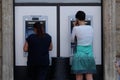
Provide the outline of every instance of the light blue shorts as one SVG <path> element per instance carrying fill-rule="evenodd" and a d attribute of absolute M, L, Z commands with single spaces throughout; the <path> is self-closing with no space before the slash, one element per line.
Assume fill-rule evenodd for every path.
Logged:
<path fill-rule="evenodd" d="M 92 45 L 86 46 L 82 46 L 78 45 L 76 50 L 73 56 L 72 61 L 72 65 L 71 69 L 72 73 L 76 74 L 89 73 L 96 73 L 96 67 L 94 58 L 93 53 Z"/>

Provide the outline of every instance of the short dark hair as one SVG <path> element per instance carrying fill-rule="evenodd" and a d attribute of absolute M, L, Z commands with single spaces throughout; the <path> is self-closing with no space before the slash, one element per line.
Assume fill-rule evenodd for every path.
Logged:
<path fill-rule="evenodd" d="M 79 20 L 85 20 L 86 15 L 84 11 L 78 11 L 75 16 L 75 18 L 77 18 Z"/>

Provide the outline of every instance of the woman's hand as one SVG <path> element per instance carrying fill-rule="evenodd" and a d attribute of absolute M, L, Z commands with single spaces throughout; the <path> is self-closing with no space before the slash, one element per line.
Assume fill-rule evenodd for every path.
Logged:
<path fill-rule="evenodd" d="M 79 25 L 78 20 L 74 21 L 73 24 L 74 26 L 78 26 Z"/>
<path fill-rule="evenodd" d="M 49 48 L 49 52 L 50 51 L 53 49 L 53 45 L 51 41 Z"/>
<path fill-rule="evenodd" d="M 23 48 L 24 52 L 28 52 L 28 45 L 27 41 L 26 41 Z"/>

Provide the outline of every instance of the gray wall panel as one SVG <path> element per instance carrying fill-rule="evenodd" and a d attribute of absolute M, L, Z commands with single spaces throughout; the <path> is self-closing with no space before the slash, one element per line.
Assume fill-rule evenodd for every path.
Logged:
<path fill-rule="evenodd" d="M 15 3 L 34 3 L 38 2 L 43 3 L 101 3 L 101 0 L 15 0 Z"/>

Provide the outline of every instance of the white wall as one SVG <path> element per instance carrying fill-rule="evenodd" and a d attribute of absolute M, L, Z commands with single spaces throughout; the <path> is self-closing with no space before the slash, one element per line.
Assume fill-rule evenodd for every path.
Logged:
<path fill-rule="evenodd" d="M 85 11 L 86 15 L 89 15 L 93 17 L 93 21 L 94 37 L 93 45 L 94 49 L 94 52 L 96 64 L 101 64 L 101 7 L 99 6 L 64 6 L 60 7 L 60 54 L 61 52 L 60 56 L 63 57 L 71 57 L 69 56 L 73 54 L 71 52 L 70 39 L 71 41 L 70 36 L 69 27 L 70 27 L 68 23 L 68 17 L 72 15 L 75 15 L 78 10 L 82 10 Z"/>
<path fill-rule="evenodd" d="M 36 2 L 40 2 L 53 3 L 101 3 L 101 0 L 15 0 L 15 3 L 28 3 L 26 2 L 31 3 L 29 2 L 33 3 Z"/>
<path fill-rule="evenodd" d="M 24 38 L 24 27 L 23 23 L 24 24 L 23 20 L 23 16 L 34 15 L 39 15 L 48 16 L 48 26 L 47 30 L 48 28 L 48 32 L 52 37 L 53 45 L 53 49 L 54 50 L 50 51 L 50 57 L 56 57 L 57 55 L 57 47 L 56 49 L 57 44 L 57 40 L 56 36 L 57 37 L 56 33 L 57 27 L 56 20 L 57 22 L 56 17 L 56 7 L 52 6 L 44 7 L 46 6 L 39 6 L 41 7 L 37 6 L 31 6 L 33 7 L 27 6 L 16 6 L 15 9 L 15 64 L 18 66 L 22 66 L 26 65 L 27 57 L 24 57 L 23 47 L 24 41 L 25 43 Z"/>
<path fill-rule="evenodd" d="M 23 16 L 27 15 L 39 15 L 48 16 L 48 32 L 51 36 L 52 35 L 53 46 L 53 50 L 50 53 L 50 57 L 57 57 L 57 13 L 56 6 L 16 6 L 15 9 L 15 64 L 18 66 L 22 66 L 26 65 L 26 61 L 27 61 L 26 57 L 23 56 L 24 52 L 23 53 L 24 36 L 24 29 L 23 20 Z M 78 10 L 83 10 L 88 15 L 93 16 L 93 20 L 94 36 L 93 47 L 94 45 L 94 52 L 96 64 L 101 64 L 101 7 L 99 6 L 60 6 L 60 56 L 63 57 L 70 57 L 71 55 L 70 35 L 69 28 L 70 28 L 69 24 L 68 17 L 75 14 Z"/>

